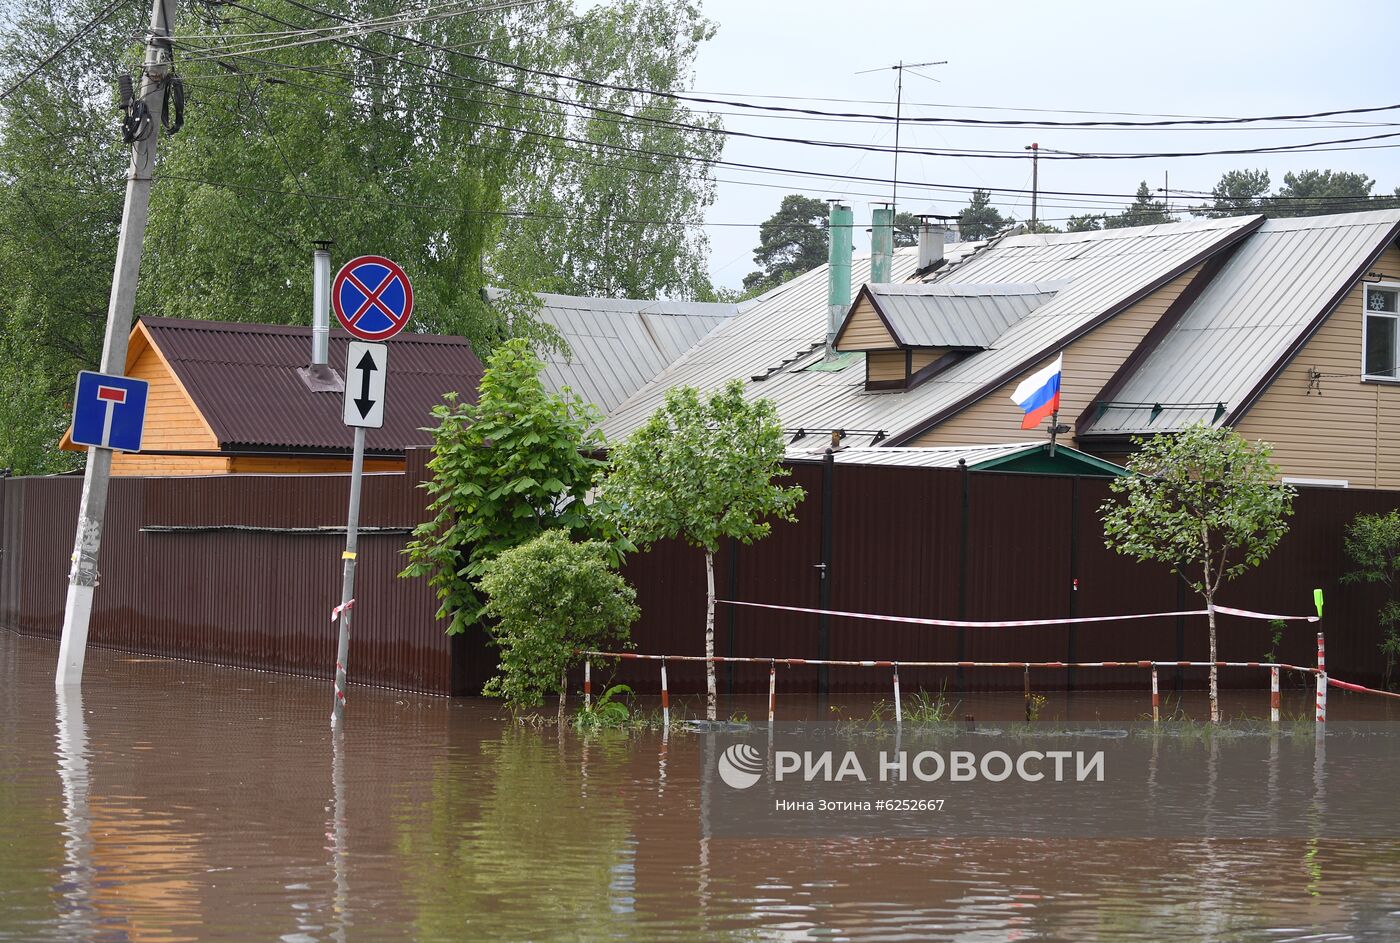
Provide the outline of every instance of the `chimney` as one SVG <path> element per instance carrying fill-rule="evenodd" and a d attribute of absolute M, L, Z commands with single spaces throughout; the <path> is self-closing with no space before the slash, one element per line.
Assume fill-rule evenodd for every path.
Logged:
<path fill-rule="evenodd" d="M 893 231 L 894 209 L 889 206 L 875 208 L 872 213 L 871 255 L 870 282 L 882 284 L 890 283 L 893 257 Z"/>
<path fill-rule="evenodd" d="M 851 208 L 838 201 L 832 201 L 829 217 L 829 276 L 827 346 L 828 357 L 832 354 L 836 333 L 851 302 L 851 258 L 853 234 L 853 214 Z"/>
<path fill-rule="evenodd" d="M 313 257 L 313 321 L 311 366 L 328 364 L 328 354 L 330 303 L 331 265 L 328 241 L 316 241 Z"/>
<path fill-rule="evenodd" d="M 922 271 L 942 260 L 944 256 L 945 232 L 945 225 L 940 217 L 929 215 L 919 215 L 918 252 L 918 270 Z"/>
<path fill-rule="evenodd" d="M 309 365 L 298 369 L 298 373 L 311 392 L 344 392 L 343 379 L 329 365 L 329 330 L 331 278 L 330 241 L 315 241 L 313 259 L 313 313 L 311 359 Z"/>

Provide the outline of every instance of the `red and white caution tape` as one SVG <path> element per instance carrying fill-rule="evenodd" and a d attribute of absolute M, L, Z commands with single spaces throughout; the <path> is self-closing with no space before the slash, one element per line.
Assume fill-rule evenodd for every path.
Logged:
<path fill-rule="evenodd" d="M 1353 692 L 1362 693 L 1375 694 L 1387 697 L 1400 699 L 1400 693 L 1391 692 L 1367 687 L 1347 682 L 1341 681 L 1328 675 L 1326 680 L 1329 685 Z"/>
<path fill-rule="evenodd" d="M 349 612 L 355 606 L 355 600 L 353 599 L 337 606 L 332 610 L 331 617 L 331 622 L 337 622 L 342 612 Z"/>
<path fill-rule="evenodd" d="M 1023 627 L 1094 623 L 1209 615 L 1208 609 L 1119 615 L 1023 620 L 986 621 L 956 620 L 876 614 L 730 600 L 717 599 L 715 603 L 722 604 L 861 619 L 946 627 L 985 628 Z M 1317 616 L 1291 616 L 1260 613 L 1247 610 L 1215 606 L 1217 612 L 1259 620 L 1318 621 Z"/>

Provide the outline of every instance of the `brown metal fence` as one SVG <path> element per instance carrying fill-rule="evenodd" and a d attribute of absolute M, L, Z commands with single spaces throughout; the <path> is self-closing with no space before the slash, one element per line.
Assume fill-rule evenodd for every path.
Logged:
<path fill-rule="evenodd" d="M 797 464 L 790 479 L 808 492 L 795 523 L 780 524 L 760 543 L 723 546 L 716 559 L 717 589 L 724 598 L 857 612 L 978 620 L 1070 617 L 1199 608 L 1199 602 L 1164 567 L 1137 564 L 1104 548 L 1096 510 L 1108 493 L 1104 480 L 875 466 Z M 91 642 L 125 650 L 330 678 L 336 636 L 328 615 L 338 596 L 347 475 L 120 479 L 113 481 Z M 717 618 L 717 652 L 722 655 L 902 660 L 1083 661 L 1204 658 L 1203 618 L 1038 628 L 947 629 L 721 606 Z M 447 639 L 434 615 L 437 603 L 425 581 L 398 579 L 407 531 L 423 517 L 424 452 L 413 451 L 405 474 L 375 474 L 366 479 L 351 675 L 357 681 L 443 694 L 476 691 L 494 664 L 480 637 Z M 1300 495 L 1289 535 L 1265 566 L 1228 587 L 1222 601 L 1236 607 L 1295 613 L 1310 612 L 1313 587 L 1325 589 L 1330 667 L 1344 678 L 1374 682 L 1383 671 L 1375 613 L 1384 597 L 1379 587 L 1344 585 L 1343 527 L 1356 513 L 1400 509 L 1400 492 L 1310 489 Z M 0 480 L 0 625 L 29 634 L 57 638 L 81 479 L 64 477 Z M 638 651 L 695 655 L 703 651 L 704 567 L 700 551 L 670 541 L 629 559 L 624 572 L 637 588 L 643 616 L 632 634 Z M 970 670 L 961 678 L 931 669 L 901 673 L 906 690 L 952 684 L 968 689 L 1020 688 L 1014 670 Z M 1222 616 L 1221 660 L 1258 660 L 1270 649 L 1269 626 Z M 1042 671 L 1036 684 L 1105 687 L 1141 684 L 1140 672 L 1105 670 L 1090 675 Z M 765 693 L 768 673 L 763 665 L 723 665 L 720 686 L 741 693 Z M 873 671 L 831 669 L 826 683 L 832 692 L 884 690 L 889 679 Z M 1311 629 L 1295 625 L 1285 632 L 1278 660 L 1307 664 L 1315 648 Z M 675 663 L 669 672 L 673 692 L 700 692 L 704 673 L 697 663 Z M 780 674 L 783 691 L 816 691 L 821 679 L 816 668 L 792 667 Z M 616 676 L 644 692 L 657 689 L 654 665 L 620 665 Z"/>

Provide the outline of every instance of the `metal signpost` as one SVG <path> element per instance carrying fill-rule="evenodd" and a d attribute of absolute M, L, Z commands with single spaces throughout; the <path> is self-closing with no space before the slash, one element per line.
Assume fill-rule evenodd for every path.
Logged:
<path fill-rule="evenodd" d="M 378 256 L 363 256 L 346 263 L 334 279 L 331 294 L 332 307 L 342 327 L 360 340 L 348 344 L 342 421 L 354 430 L 352 470 L 345 548 L 343 554 L 343 580 L 340 604 L 333 610 L 332 619 L 340 624 L 335 671 L 335 689 L 331 726 L 340 728 L 344 715 L 350 631 L 355 602 L 354 587 L 366 429 L 383 427 L 388 353 L 386 344 L 373 342 L 387 340 L 402 330 L 412 314 L 413 296 L 411 285 L 403 269 L 393 262 Z"/>

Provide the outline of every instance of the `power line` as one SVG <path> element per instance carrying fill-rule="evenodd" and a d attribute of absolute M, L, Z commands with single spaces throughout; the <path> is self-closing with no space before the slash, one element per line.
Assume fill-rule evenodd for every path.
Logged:
<path fill-rule="evenodd" d="M 1182 124 L 1234 124 L 1273 121 L 1293 121 L 1400 110 L 1400 103 L 1297 114 L 1236 117 L 1207 117 L 1171 118 L 1146 122 L 1096 121 L 1057 122 L 1004 119 L 996 121 L 968 118 L 950 118 L 930 116 L 913 117 L 851 112 L 837 112 L 735 102 L 687 93 L 650 89 L 600 81 L 503 61 L 486 56 L 464 53 L 415 37 L 385 33 L 390 36 L 417 45 L 523 73 L 607 90 L 661 97 L 675 100 L 814 116 L 865 119 L 892 122 L 896 121 L 945 125 L 997 125 L 1007 127 L 1081 127 L 1164 127 Z M 298 8 L 346 23 L 354 22 L 344 15 L 295 0 L 287 0 Z"/>
<path fill-rule="evenodd" d="M 18 89 L 54 62 L 70 48 L 128 4 L 131 0 L 115 0 L 94 18 L 83 25 L 47 56 L 3 91 L 0 95 L 0 101 L 6 100 Z"/>
<path fill-rule="evenodd" d="M 593 148 L 636 154 L 646 157 L 676 159 L 729 167 L 748 172 L 811 176 L 864 183 L 885 183 L 885 179 L 732 162 L 595 141 L 495 123 L 454 117 L 441 112 L 427 112 L 448 123 L 488 128 Z M 1011 194 L 1029 194 L 1029 189 L 902 181 L 902 186 L 925 191 L 968 191 L 985 190 L 989 192 Z M 1112 202 L 1102 208 L 1117 208 L 1123 200 L 1131 201 L 1136 198 L 1136 193 L 1113 193 L 1074 191 L 1040 190 L 1043 195 L 1054 196 L 1109 198 Z M 353 94 L 289 82 L 287 84 L 343 98 L 352 102 L 357 102 Z M 288 66 L 294 70 L 351 78 L 349 74 L 321 68 Z M 1359 202 L 1356 197 L 1316 198 L 1276 197 L 1277 201 L 1313 199 L 1334 199 L 1347 204 Z M 649 173 L 663 172 L 615 164 L 599 165 Z M 388 84 L 370 82 L 373 87 L 392 89 Z M 720 181 L 753 185 L 763 185 L 745 181 Z M 1092 209 L 1097 207 L 1082 202 L 1076 206 Z M 479 103 L 478 99 L 462 98 L 458 100 Z M 501 104 L 505 107 L 527 110 L 515 105 Z M 652 119 L 640 118 L 643 123 Z M 852 194 L 874 196 L 880 194 Z"/>

